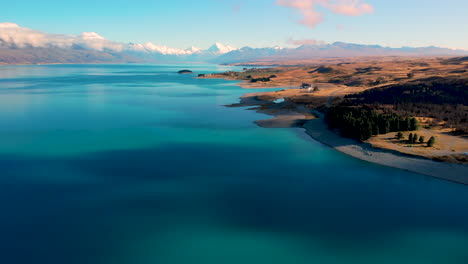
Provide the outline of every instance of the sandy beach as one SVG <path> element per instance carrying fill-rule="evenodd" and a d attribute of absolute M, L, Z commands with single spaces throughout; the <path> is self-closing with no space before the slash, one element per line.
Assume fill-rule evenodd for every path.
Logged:
<path fill-rule="evenodd" d="M 261 120 L 254 122 L 259 126 L 267 128 L 283 128 L 292 127 L 305 129 L 305 133 L 313 139 L 336 150 L 358 159 L 377 164 L 405 170 L 461 184 L 468 185 L 468 165 L 434 161 L 429 158 L 411 155 L 394 150 L 375 148 L 369 143 L 362 143 L 355 140 L 344 138 L 329 130 L 323 119 L 323 114 L 317 111 L 313 111 L 295 103 L 286 101 L 279 103 L 273 103 L 270 101 L 262 100 L 261 94 L 247 94 L 241 98 L 241 102 L 230 106 L 235 107 L 242 107 L 251 106 L 250 110 L 255 110 L 260 113 L 267 114 L 274 118 L 265 120 Z"/>
<path fill-rule="evenodd" d="M 321 118 L 313 120 L 308 120 L 303 126 L 307 134 L 314 139 L 341 152 L 356 158 L 366 161 L 382 165 L 401 169 L 414 172 L 425 175 L 463 184 L 468 185 L 468 165 L 450 163 L 433 161 L 433 160 L 420 157 L 414 157 L 393 151 L 373 148 L 370 144 L 365 143 L 361 143 L 351 139 L 344 138 L 327 129 L 326 125 Z"/>

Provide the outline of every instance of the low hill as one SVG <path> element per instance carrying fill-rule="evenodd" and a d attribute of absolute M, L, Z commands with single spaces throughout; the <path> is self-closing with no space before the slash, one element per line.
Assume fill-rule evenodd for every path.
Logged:
<path fill-rule="evenodd" d="M 457 77 L 451 76 L 449 77 L 434 77 L 412 81 L 407 83 L 385 86 L 372 89 L 359 93 L 346 96 L 343 105 L 352 106 L 360 106 L 365 105 L 373 108 L 396 113 L 400 115 L 422 117 L 429 123 L 426 125 L 441 125 L 448 128 L 457 129 L 457 133 L 464 134 L 468 133 L 468 76 L 461 76 Z"/>
<path fill-rule="evenodd" d="M 338 42 L 332 44 L 316 45 L 304 45 L 297 48 L 288 48 L 284 49 L 276 48 L 263 48 L 257 49 L 249 48 L 245 48 L 224 54 L 219 57 L 215 61 L 219 63 L 229 64 L 242 63 L 264 64 L 266 62 L 271 65 L 280 64 L 285 61 L 292 61 L 307 60 L 317 58 L 340 58 L 363 57 L 382 57 L 386 56 L 409 57 L 442 56 L 459 56 L 468 55 L 468 51 L 434 47 L 423 47 L 419 48 L 415 47 L 390 48 L 377 45 L 366 45 Z"/>
<path fill-rule="evenodd" d="M 54 47 L 47 48 L 23 48 L 19 49 L 5 48 L 0 48 L 0 64 L 43 64 L 66 63 L 117 63 L 140 62 L 140 59 L 122 53 L 108 52 L 89 50 L 63 49 Z"/>
<path fill-rule="evenodd" d="M 362 103 L 369 104 L 373 103 L 386 104 L 418 103 L 439 104 L 460 104 L 468 106 L 468 78 L 456 77 L 431 77 L 433 78 L 421 79 L 401 84 L 385 86 L 368 90 L 361 93 L 345 96 L 349 101 L 355 103 Z"/>

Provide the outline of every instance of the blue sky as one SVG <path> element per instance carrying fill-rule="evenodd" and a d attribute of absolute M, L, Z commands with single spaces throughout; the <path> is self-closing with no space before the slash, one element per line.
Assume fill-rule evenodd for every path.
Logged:
<path fill-rule="evenodd" d="M 259 47 L 280 45 L 287 47 L 290 39 L 298 40 L 311 39 L 329 42 L 338 41 L 399 47 L 404 46 L 437 46 L 468 49 L 468 0 L 462 0 L 363 0 L 374 10 L 361 15 L 348 16 L 322 5 L 316 6 L 314 10 L 323 16 L 323 22 L 311 27 L 297 22 L 304 18 L 304 13 L 300 9 L 278 4 L 277 0 L 208 0 L 200 1 L 178 0 L 167 1 L 155 0 L 82 0 L 78 1 L 48 0 L 18 0 L 3 2 L 0 22 L 11 22 L 30 28 L 53 33 L 76 34 L 93 31 L 111 40 L 125 42 L 145 43 L 149 41 L 159 45 L 166 45 L 177 48 L 186 48 L 192 45 L 205 48 L 217 41 L 238 47 L 247 46 Z M 349 1 L 353 0 L 279 0 L 292 2 Z"/>

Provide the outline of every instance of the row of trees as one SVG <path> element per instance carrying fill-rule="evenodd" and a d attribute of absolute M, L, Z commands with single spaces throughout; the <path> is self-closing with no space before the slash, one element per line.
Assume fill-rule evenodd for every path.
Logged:
<path fill-rule="evenodd" d="M 329 109 L 326 116 L 327 123 L 330 129 L 339 129 L 341 136 L 362 140 L 366 140 L 375 135 L 384 134 L 401 131 L 413 131 L 419 129 L 419 124 L 416 118 L 400 116 L 396 114 L 388 114 L 378 113 L 367 107 L 357 107 L 337 106 Z"/>
<path fill-rule="evenodd" d="M 269 77 L 262 77 L 260 78 L 252 78 L 251 81 L 252 83 L 261 82 L 270 82 L 271 80 L 271 78 Z"/>
<path fill-rule="evenodd" d="M 417 134 L 410 133 L 407 142 L 409 144 L 418 144 L 416 143 L 422 144 L 426 143 L 425 138 L 425 136 L 420 136 Z M 427 146 L 429 147 L 433 147 L 436 141 L 435 137 L 432 136 L 427 142 Z M 402 138 L 404 137 L 402 132 L 401 131 L 397 134 L 396 138 L 400 140 L 404 139 Z"/>
<path fill-rule="evenodd" d="M 419 136 L 418 134 L 414 134 L 410 133 L 408 141 L 409 143 L 414 144 L 421 143 L 421 144 L 425 142 L 425 137 L 423 136 Z"/>

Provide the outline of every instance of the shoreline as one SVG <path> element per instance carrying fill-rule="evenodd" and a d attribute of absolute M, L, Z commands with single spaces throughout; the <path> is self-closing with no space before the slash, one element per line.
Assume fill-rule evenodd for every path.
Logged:
<path fill-rule="evenodd" d="M 240 103 L 231 105 L 229 107 L 251 107 L 247 110 L 254 110 L 260 113 L 272 116 L 271 119 L 254 121 L 258 126 L 266 128 L 301 128 L 309 138 L 335 150 L 357 159 L 380 165 L 404 170 L 427 176 L 460 184 L 468 185 L 468 169 L 468 165 L 436 161 L 428 157 L 418 156 L 400 152 L 395 150 L 374 147 L 369 143 L 364 143 L 351 139 L 345 138 L 329 130 L 323 119 L 323 114 L 309 109 L 310 113 L 304 106 L 296 104 L 292 102 L 274 103 L 270 101 L 263 100 L 256 94 L 246 94 L 240 98 Z"/>
<path fill-rule="evenodd" d="M 358 159 L 376 164 L 400 169 L 417 173 L 423 175 L 429 176 L 444 180 L 466 185 L 468 185 L 468 177 L 463 175 L 468 175 L 468 167 L 467 165 L 434 161 L 428 158 L 420 157 L 385 149 L 378 149 L 373 147 L 367 143 L 361 143 L 351 139 L 344 138 L 329 130 L 321 118 L 313 120 L 307 120 L 303 126 L 307 135 L 311 138 L 325 145 L 345 154 Z"/>

